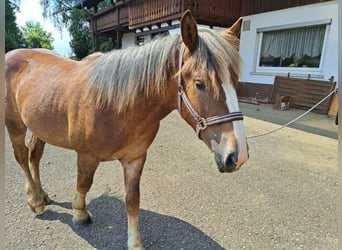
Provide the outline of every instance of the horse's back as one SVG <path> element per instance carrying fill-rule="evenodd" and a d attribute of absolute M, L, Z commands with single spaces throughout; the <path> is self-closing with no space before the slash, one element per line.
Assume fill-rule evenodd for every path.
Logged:
<path fill-rule="evenodd" d="M 20 48 L 18 49 L 12 50 L 6 53 L 5 56 L 5 62 L 9 61 L 10 60 L 16 59 L 33 56 L 36 55 L 49 55 L 56 56 L 62 58 L 59 54 L 51 50 L 42 48 L 36 48 L 32 49 L 24 48 Z"/>
<path fill-rule="evenodd" d="M 6 66 L 21 63 L 26 60 L 29 60 L 35 57 L 44 55 L 48 55 L 63 58 L 56 53 L 50 50 L 46 49 L 38 48 L 34 49 L 30 49 L 20 48 L 22 49 L 18 49 L 12 50 L 10 51 L 5 54 L 5 64 Z"/>
<path fill-rule="evenodd" d="M 8 87 L 14 84 L 22 79 L 20 75 L 29 73 L 34 74 L 39 73 L 40 75 L 45 74 L 49 70 L 43 70 L 41 71 L 36 69 L 46 68 L 50 65 L 54 65 L 54 67 L 65 64 L 75 64 L 72 60 L 64 58 L 60 56 L 56 53 L 52 51 L 47 49 L 18 49 L 7 52 L 5 56 L 5 64 L 6 86 Z M 12 81 L 15 79 L 17 81 Z"/>

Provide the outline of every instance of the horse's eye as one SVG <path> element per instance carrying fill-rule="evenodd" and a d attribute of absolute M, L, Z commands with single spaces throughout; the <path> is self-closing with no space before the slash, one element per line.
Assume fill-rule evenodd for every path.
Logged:
<path fill-rule="evenodd" d="M 205 83 L 201 81 L 195 81 L 196 88 L 200 91 L 205 91 L 206 87 Z"/>

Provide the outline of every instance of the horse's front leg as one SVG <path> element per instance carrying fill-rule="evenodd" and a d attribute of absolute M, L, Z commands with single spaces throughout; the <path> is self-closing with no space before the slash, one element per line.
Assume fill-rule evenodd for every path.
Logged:
<path fill-rule="evenodd" d="M 121 160 L 124 170 L 124 176 L 126 192 L 126 207 L 128 219 L 128 250 L 135 249 L 144 249 L 141 243 L 139 228 L 139 214 L 140 192 L 139 186 L 140 182 L 140 178 L 146 158 L 146 152 L 144 155 L 136 159 L 132 160 Z"/>
<path fill-rule="evenodd" d="M 86 195 L 90 188 L 93 182 L 93 178 L 96 170 L 99 164 L 99 160 L 87 154 L 82 154 L 78 153 L 77 160 L 78 173 L 77 178 L 77 192 L 73 200 L 72 205 L 74 215 L 72 221 L 75 223 L 86 223 L 90 220 L 89 213 L 85 210 L 86 204 Z"/>

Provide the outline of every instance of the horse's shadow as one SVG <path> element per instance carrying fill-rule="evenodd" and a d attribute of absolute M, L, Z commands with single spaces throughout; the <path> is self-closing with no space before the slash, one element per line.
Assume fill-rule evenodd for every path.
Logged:
<path fill-rule="evenodd" d="M 90 202 L 87 206 L 87 210 L 91 213 L 94 218 L 90 224 L 86 226 L 75 225 L 71 222 L 73 214 L 56 212 L 51 209 L 47 209 L 42 215 L 37 216 L 38 219 L 45 220 L 58 220 L 70 226 L 72 230 L 88 242 L 93 247 L 97 249 L 127 249 L 127 219 L 125 207 L 125 203 L 117 198 L 107 195 L 103 195 Z M 141 209 L 140 212 L 140 230 L 143 244 L 146 249 L 225 249 L 216 242 L 197 228 L 182 220 L 172 217 Z M 54 202 L 51 204 L 71 209 L 71 203 L 60 203 Z"/>

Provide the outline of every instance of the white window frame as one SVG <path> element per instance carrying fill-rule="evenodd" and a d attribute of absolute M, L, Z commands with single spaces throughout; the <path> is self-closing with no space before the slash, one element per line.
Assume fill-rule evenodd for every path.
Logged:
<path fill-rule="evenodd" d="M 289 74 L 295 76 L 305 76 L 310 75 L 318 77 L 323 77 L 323 68 L 325 57 L 326 52 L 327 40 L 328 35 L 331 24 L 331 18 L 327 19 L 323 19 L 309 22 L 289 24 L 287 25 L 282 25 L 263 28 L 257 28 L 257 36 L 256 53 L 254 63 L 254 72 L 251 74 L 272 75 L 287 75 Z M 264 32 L 273 31 L 296 28 L 302 28 L 312 26 L 317 26 L 320 25 L 324 25 L 326 26 L 320 61 L 319 67 L 317 68 L 311 67 L 313 68 L 293 67 L 271 67 L 259 66 L 260 60 L 263 35 Z"/>

